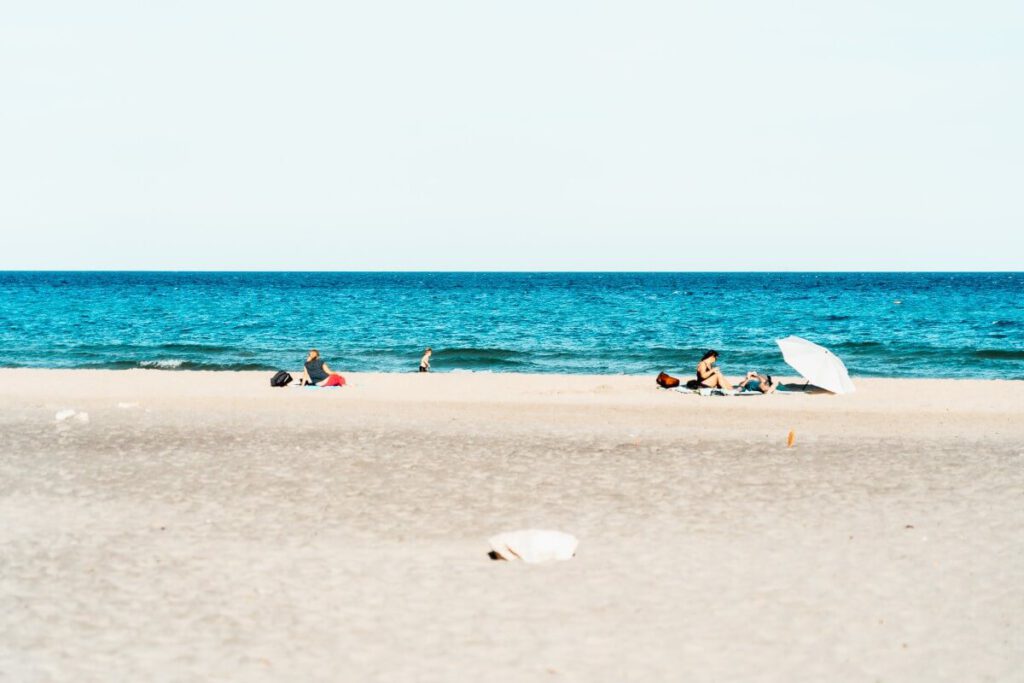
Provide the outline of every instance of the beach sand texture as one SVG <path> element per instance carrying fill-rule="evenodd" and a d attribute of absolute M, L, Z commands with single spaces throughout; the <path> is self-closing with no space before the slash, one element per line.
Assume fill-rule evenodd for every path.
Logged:
<path fill-rule="evenodd" d="M 0 679 L 14 681 L 413 681 L 1024 681 L 1024 382 L 858 379 L 858 393 L 846 396 L 697 397 L 657 389 L 649 377 L 474 374 L 353 374 L 346 389 L 269 388 L 269 373 L 49 370 L 0 370 Z M 536 566 L 487 559 L 487 539 L 498 532 L 533 527 L 564 530 L 581 541 L 576 558 Z M 88 413 L 88 420 L 54 417 L 62 409 Z"/>

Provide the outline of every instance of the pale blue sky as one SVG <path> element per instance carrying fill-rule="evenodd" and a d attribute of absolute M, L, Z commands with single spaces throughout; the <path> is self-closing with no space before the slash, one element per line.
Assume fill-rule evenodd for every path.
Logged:
<path fill-rule="evenodd" d="M 46 2 L 5 2 L 0 23 L 0 268 L 701 270 L 1024 269 L 1024 3 L 1018 2 L 486 2 Z"/>

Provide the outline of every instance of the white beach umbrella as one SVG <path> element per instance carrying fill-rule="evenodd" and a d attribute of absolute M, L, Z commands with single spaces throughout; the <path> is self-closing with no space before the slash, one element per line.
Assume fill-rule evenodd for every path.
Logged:
<path fill-rule="evenodd" d="M 776 340 L 786 362 L 811 384 L 837 394 L 854 392 L 855 388 L 842 361 L 827 349 L 797 336 L 791 336 Z"/>

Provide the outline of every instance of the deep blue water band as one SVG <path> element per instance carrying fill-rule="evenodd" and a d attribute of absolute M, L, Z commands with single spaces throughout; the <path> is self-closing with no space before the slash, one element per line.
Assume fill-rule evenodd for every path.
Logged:
<path fill-rule="evenodd" d="M 707 348 L 720 349 L 723 369 L 734 375 L 754 368 L 776 374 L 787 371 L 773 340 L 793 333 L 829 347 L 845 361 L 853 376 L 1024 378 L 1024 273 L 223 273 L 153 272 L 5 272 L 0 273 L 0 367 L 21 367 L 266 369 L 299 367 L 308 347 L 319 347 L 332 366 L 352 371 L 414 371 L 424 346 L 433 346 L 435 370 L 640 374 L 663 370 L 688 375 Z"/>

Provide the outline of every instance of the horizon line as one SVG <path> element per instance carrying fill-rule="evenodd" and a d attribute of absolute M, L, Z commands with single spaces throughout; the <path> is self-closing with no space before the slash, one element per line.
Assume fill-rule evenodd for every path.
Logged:
<path fill-rule="evenodd" d="M 36 268 L 0 268 L 0 273 L 166 273 L 192 274 L 196 273 L 265 274 L 279 273 L 284 274 L 445 274 L 861 274 L 865 273 L 880 274 L 1024 274 L 1024 270 L 980 269 L 951 270 L 945 269 L 934 270 L 922 269 L 895 270 L 881 269 L 864 269 L 804 270 L 800 269 L 758 270 L 735 269 L 731 270 L 671 270 L 665 269 L 643 270 L 624 269 L 602 270 L 588 270 L 576 269 L 570 270 L 488 269 L 479 270 L 469 269 L 438 270 L 434 269 L 338 269 L 334 270 L 320 269 L 303 270 L 267 269 L 224 269 L 202 268 L 198 269 L 120 268 L 111 269 L 75 268 L 40 269 Z"/>

